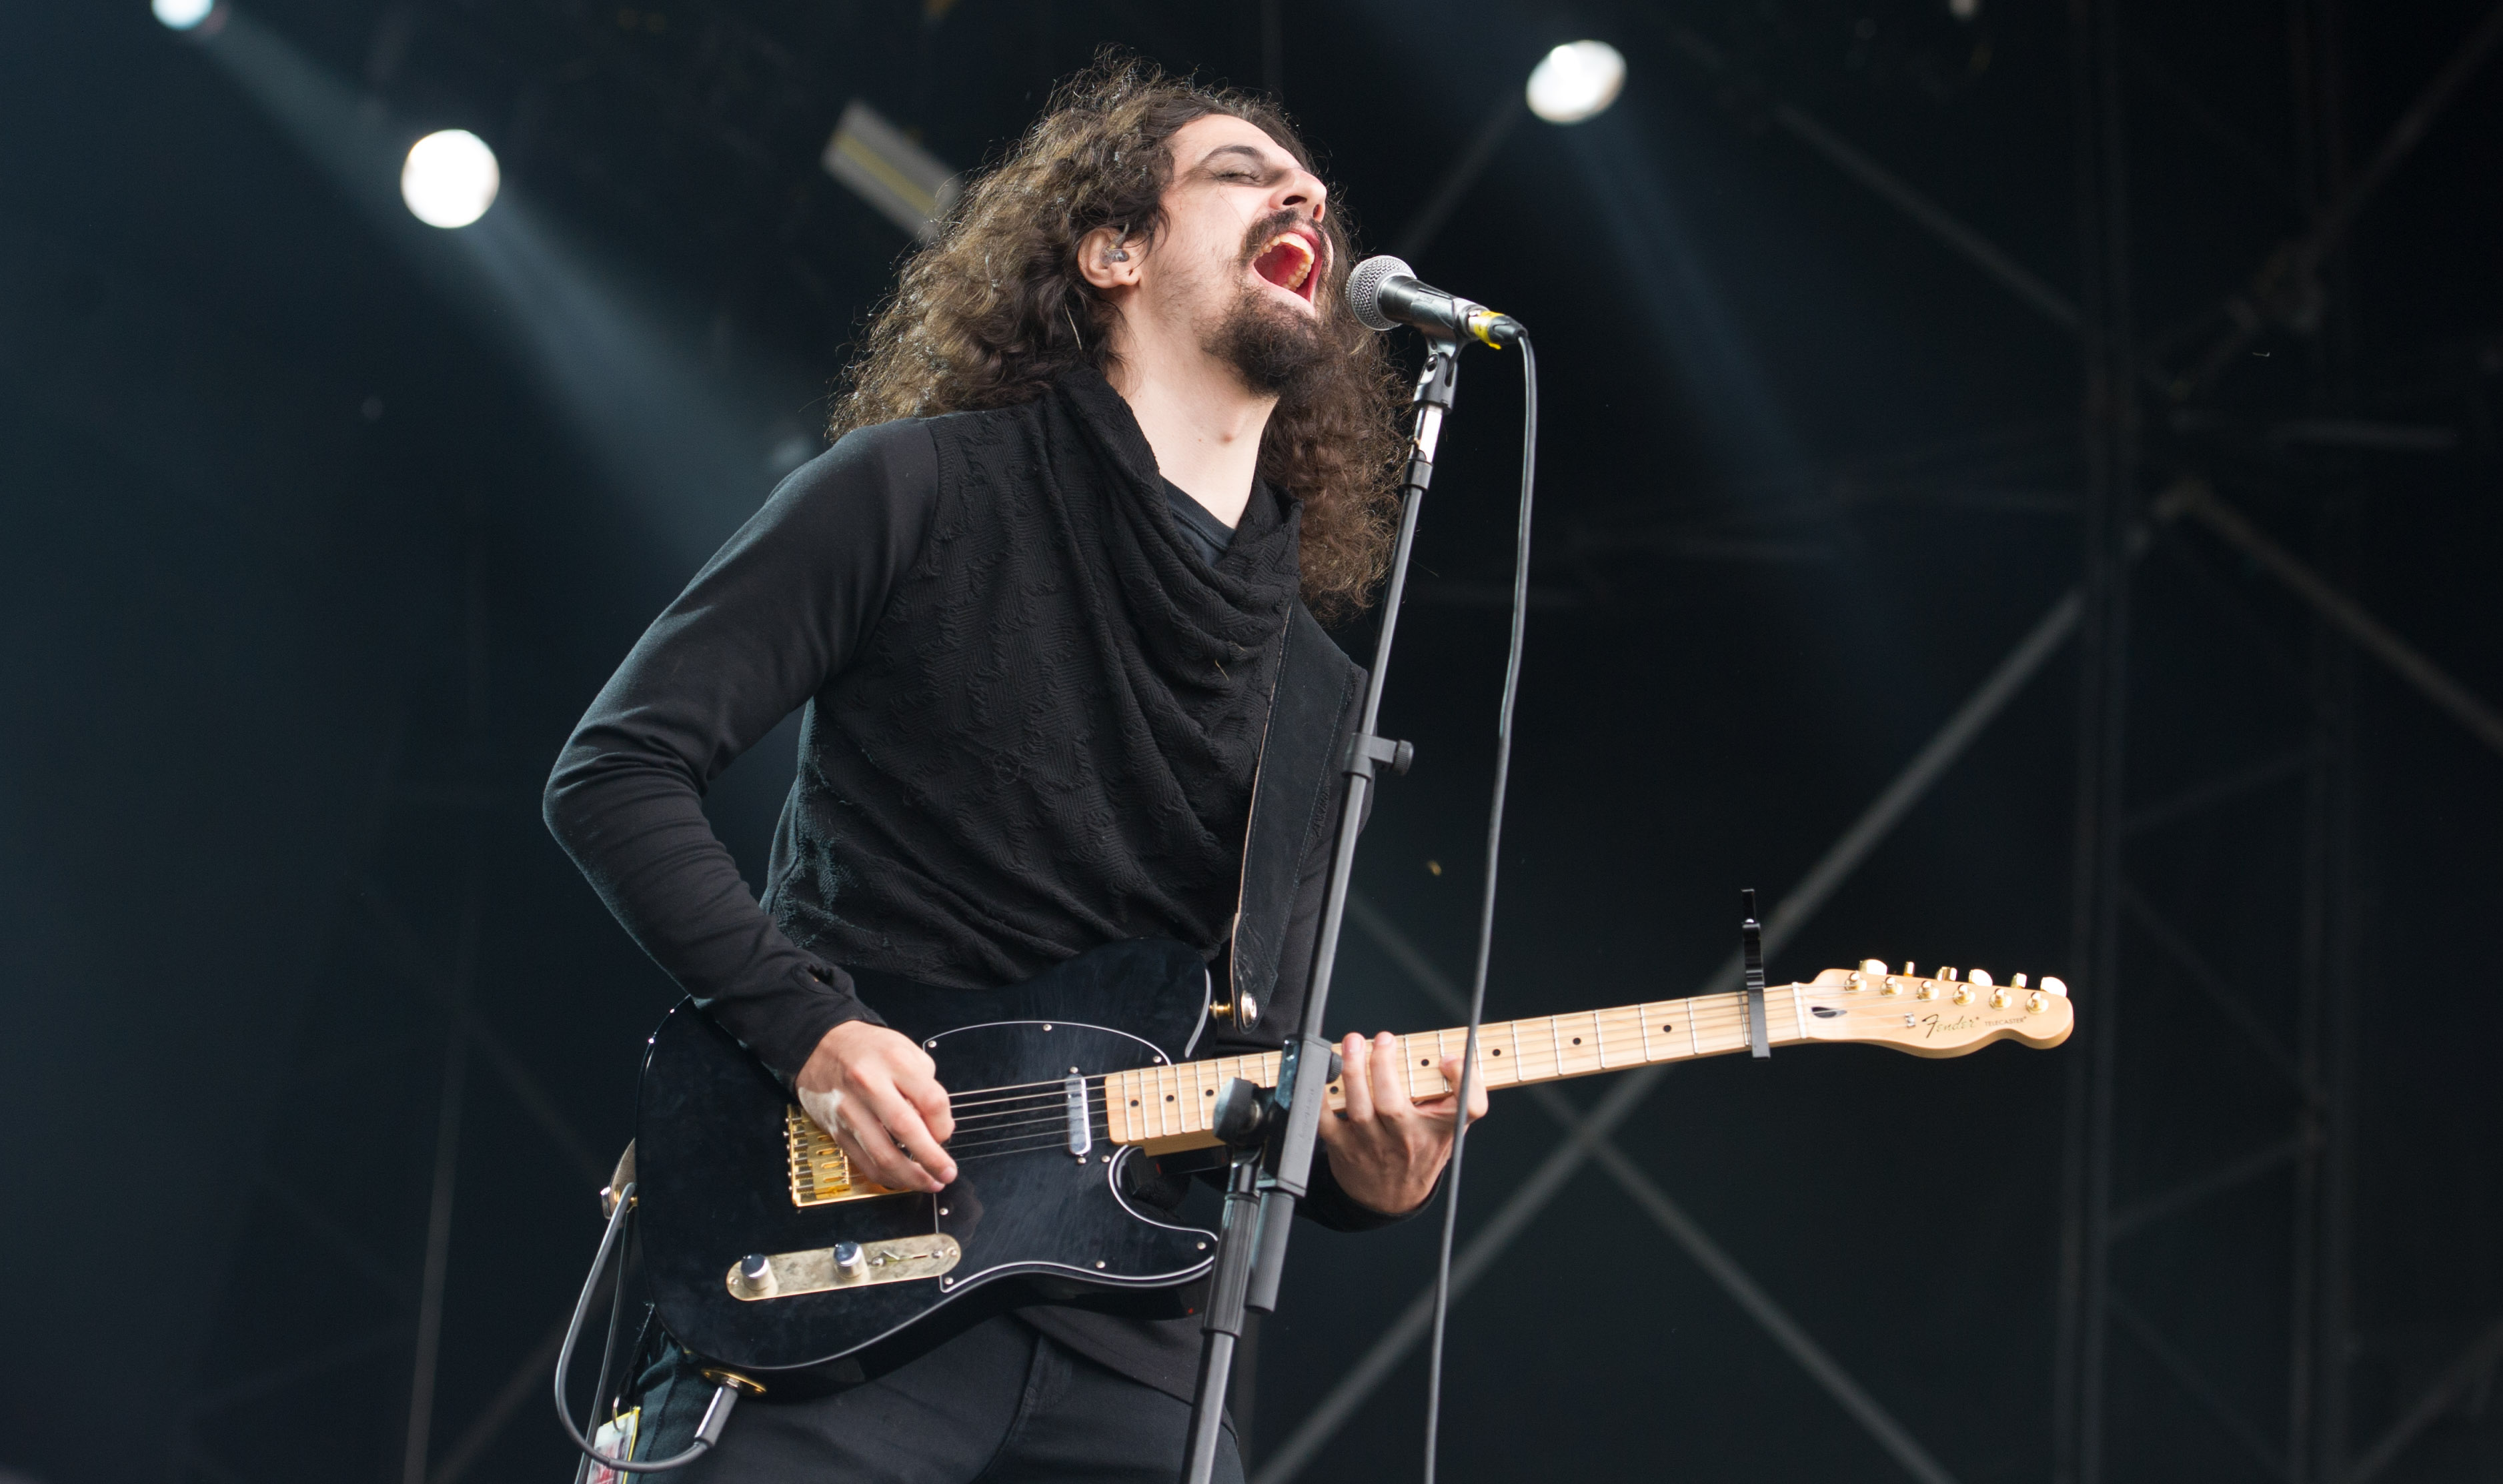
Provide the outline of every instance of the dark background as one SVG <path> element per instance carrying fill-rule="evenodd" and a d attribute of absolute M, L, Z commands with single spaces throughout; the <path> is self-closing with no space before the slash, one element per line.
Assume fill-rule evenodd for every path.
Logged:
<path fill-rule="evenodd" d="M 1499 1018 L 1693 992 L 1734 948 L 1737 888 L 1783 895 L 2080 574 L 2079 343 L 1801 137 L 1808 117 L 2074 301 L 2081 272 L 2072 20 L 2050 6 L 1903 0 L 1151 5 L 1141 0 L 261 0 L 205 45 L 160 28 L 140 2 L 12 6 L 0 43 L 0 1462 L 37 1481 L 555 1478 L 571 1466 L 543 1396 L 556 1331 L 599 1233 L 594 1192 L 630 1130 L 638 1042 L 676 993 L 612 924 L 537 821 L 537 789 L 566 730 L 641 627 L 814 439 L 832 376 L 909 242 L 814 162 L 845 100 L 863 96 L 961 168 L 997 155 L 1060 77 L 1109 40 L 1205 77 L 1281 89 L 1373 248 L 1390 246 L 1546 47 L 1598 35 L 1630 59 L 1624 100 L 1589 124 L 1511 126 L 1417 266 L 1530 323 L 1546 369 L 1536 584 L 1490 1004 Z M 2246 553 L 2182 521 L 2139 564 L 2129 646 L 2128 799 L 2212 806 L 2143 818 L 2124 856 L 2143 901 L 2108 983 L 2075 980 L 2080 1017 L 2113 1024 L 2112 1202 L 2246 1172 L 2112 1246 L 2105 1477 L 2336 1480 L 2419 1409 L 2380 1478 L 2485 1480 L 2503 1470 L 2492 1381 L 2503 1299 L 2503 1081 L 2487 1072 L 2487 950 L 2503 882 L 2503 758 L 2327 629 Z M 2121 7 L 2116 53 L 2145 428 L 2137 497 L 2196 475 L 2489 704 L 2503 699 L 2496 418 L 2503 366 L 2503 76 L 2473 72 L 2329 260 L 2315 328 L 2267 316 L 2211 378 L 2170 389 L 2233 324 L 2221 310 L 2486 18 L 2478 4 L 2221 3 Z M 1680 1067 L 1619 1129 L 1620 1146 L 1954 1479 L 2052 1475 L 2063 1177 L 2084 1041 L 1932 1063 L 1853 1048 Z M 1446 1477 L 1903 1478 L 1903 1467 L 1602 1171 L 1584 1165 L 1455 1308 L 1444 1432 Z M 1385 726 L 1421 755 L 1374 816 L 1356 889 L 1450 976 L 1467 974 L 1501 648 L 1520 395 L 1511 357 L 1471 359 L 1428 515 Z M 2064 648 L 1774 961 L 1783 979 L 1869 956 L 2072 975 L 2079 675 Z M 1259 1351 L 1252 1460 L 1278 1449 L 1428 1280 L 1433 1222 L 1359 1239 L 1307 1231 Z M 499 152 L 505 193 L 477 227 L 443 234 L 407 218 L 394 183 L 409 140 L 468 126 Z M 1424 1386 L 1412 1351 L 1303 1476 L 1413 1477 Z M 1557 1125 L 1515 1093 L 1471 1145 L 1463 1240 L 1557 1148 Z M 1350 933 L 1335 1029 L 1449 1023 L 1373 935 Z M 789 775 L 788 727 L 714 790 L 713 817 L 754 870 Z M 413 1379 L 432 1371 L 423 1466 L 409 1467 Z M 2331 1288 L 2348 1294 L 2343 1334 L 2306 1328 Z"/>

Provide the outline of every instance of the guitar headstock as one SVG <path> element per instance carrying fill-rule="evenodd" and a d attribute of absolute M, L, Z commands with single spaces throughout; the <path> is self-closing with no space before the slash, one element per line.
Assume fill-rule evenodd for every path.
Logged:
<path fill-rule="evenodd" d="M 1958 1056 L 1996 1040 L 2014 1039 L 2039 1050 L 2065 1042 L 2074 1025 L 2065 984 L 2049 975 L 2033 984 L 2020 973 L 2002 985 L 1985 971 L 1943 968 L 1920 975 L 1909 962 L 1897 971 L 1872 958 L 1856 969 L 1828 969 L 1800 987 L 1803 1027 L 1812 1040 L 1871 1043 L 1927 1057 Z"/>

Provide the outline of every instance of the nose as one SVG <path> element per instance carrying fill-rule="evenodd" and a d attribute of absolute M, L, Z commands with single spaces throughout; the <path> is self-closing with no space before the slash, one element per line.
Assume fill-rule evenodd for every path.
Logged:
<path fill-rule="evenodd" d="M 1273 210 L 1300 209 L 1316 224 L 1324 219 L 1326 209 L 1327 188 L 1318 177 L 1300 168 L 1289 170 L 1281 182 L 1273 198 Z"/>

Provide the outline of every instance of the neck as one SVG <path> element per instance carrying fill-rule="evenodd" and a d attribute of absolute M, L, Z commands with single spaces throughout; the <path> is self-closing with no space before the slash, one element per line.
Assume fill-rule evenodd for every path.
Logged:
<path fill-rule="evenodd" d="M 1252 490 L 1262 433 L 1278 398 L 1250 391 L 1234 368 L 1208 354 L 1193 333 L 1152 324 L 1137 331 L 1125 322 L 1109 380 L 1131 409 L 1155 457 L 1160 473 L 1230 526 L 1239 523 Z"/>
<path fill-rule="evenodd" d="M 1516 1020 L 1487 1022 L 1481 1027 L 1479 1064 L 1486 1087 L 1497 1088 L 1692 1058 L 1735 1053 L 1751 1049 L 1747 1005 L 1744 993 L 1719 994 Z M 1214 1145 L 1213 1111 L 1224 1080 L 1239 1077 L 1268 1087 L 1277 1086 L 1279 1053 L 1183 1063 L 1111 1075 L 1105 1079 L 1110 1140 L 1158 1153 Z M 1466 1042 L 1465 1026 L 1399 1037 L 1410 1097 L 1432 1098 L 1454 1090 L 1439 1069 L 1444 1058 L 1459 1056 Z M 1770 986 L 1767 992 L 1767 1044 L 1779 1046 L 1812 1038 L 1800 984 Z M 1341 1087 L 1332 1082 L 1325 1102 L 1332 1111 L 1344 1106 Z"/>

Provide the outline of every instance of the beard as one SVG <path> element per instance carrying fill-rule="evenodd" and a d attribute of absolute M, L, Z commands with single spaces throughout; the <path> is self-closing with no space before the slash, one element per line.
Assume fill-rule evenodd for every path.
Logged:
<path fill-rule="evenodd" d="M 1258 288 L 1246 287 L 1205 342 L 1205 350 L 1234 368 L 1252 392 L 1285 399 L 1311 385 L 1328 359 L 1329 351 L 1317 317 L 1306 317 L 1273 301 Z"/>

